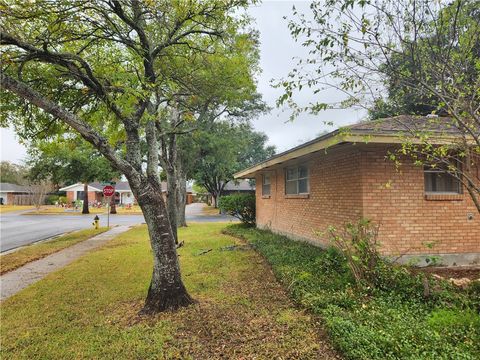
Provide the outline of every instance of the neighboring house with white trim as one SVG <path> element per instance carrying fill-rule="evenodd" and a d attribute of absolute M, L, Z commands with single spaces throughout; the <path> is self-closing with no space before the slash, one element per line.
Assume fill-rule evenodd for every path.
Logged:
<path fill-rule="evenodd" d="M 128 183 L 129 182 L 118 182 L 114 185 L 115 191 L 115 202 L 120 205 L 134 205 L 135 199 Z M 80 183 L 76 183 L 59 189 L 61 191 L 65 191 L 67 194 L 67 202 L 71 203 L 77 200 L 83 200 L 84 196 L 84 184 Z M 103 202 L 103 192 L 104 184 L 97 182 L 93 182 L 88 184 L 88 196 L 89 202 Z M 162 186 L 163 189 L 163 183 Z"/>
<path fill-rule="evenodd" d="M 0 183 L 0 204 L 3 205 L 11 205 L 15 204 L 15 197 L 18 195 L 24 195 L 22 196 L 28 195 L 29 192 L 27 187 L 25 186 L 9 183 Z"/>
<path fill-rule="evenodd" d="M 125 180 L 117 183 L 114 185 L 115 191 L 115 203 L 121 205 L 133 205 L 136 201 L 130 188 L 129 184 Z M 65 191 L 67 194 L 67 202 L 71 203 L 77 200 L 83 200 L 84 192 L 84 184 L 80 183 L 76 183 L 59 189 L 61 191 Z M 97 182 L 88 183 L 88 194 L 89 202 L 103 202 L 103 192 L 104 184 Z M 162 193 L 166 200 L 167 190 L 167 183 L 162 181 Z M 187 188 L 187 194 L 191 194 L 192 192 L 191 188 Z"/>

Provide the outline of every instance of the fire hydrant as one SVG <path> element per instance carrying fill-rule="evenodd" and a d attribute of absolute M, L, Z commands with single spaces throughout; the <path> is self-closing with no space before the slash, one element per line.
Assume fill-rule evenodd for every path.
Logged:
<path fill-rule="evenodd" d="M 99 218 L 97 214 L 94 219 L 94 222 L 92 224 L 96 230 L 97 229 L 99 228 Z"/>

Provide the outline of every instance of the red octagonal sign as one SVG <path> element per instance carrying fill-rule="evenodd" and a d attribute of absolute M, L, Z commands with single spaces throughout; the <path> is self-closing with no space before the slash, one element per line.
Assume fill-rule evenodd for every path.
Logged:
<path fill-rule="evenodd" d="M 115 191 L 114 187 L 110 185 L 108 185 L 103 188 L 103 192 L 104 196 L 106 196 L 108 197 L 113 195 Z"/>

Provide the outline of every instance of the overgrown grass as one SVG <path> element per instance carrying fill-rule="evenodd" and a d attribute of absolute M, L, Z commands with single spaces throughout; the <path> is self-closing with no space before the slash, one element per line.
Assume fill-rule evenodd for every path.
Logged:
<path fill-rule="evenodd" d="M 174 313 L 165 313 L 152 318 L 138 317 L 150 281 L 152 260 L 145 226 L 128 231 L 98 250 L 83 257 L 62 270 L 54 273 L 2 303 L 0 357 L 7 359 L 249 359 L 304 359 L 333 358 L 331 351 L 319 336 L 314 318 L 294 306 L 280 284 L 275 281 L 273 274 L 263 259 L 252 249 L 243 247 L 239 250 L 228 246 L 243 242 L 220 233 L 225 224 L 192 224 L 187 228 L 180 229 L 179 236 L 186 243 L 179 250 L 183 278 L 188 291 L 199 303 Z"/>
<path fill-rule="evenodd" d="M 94 229 L 89 229 L 77 231 L 46 241 L 26 246 L 13 252 L 0 256 L 0 275 L 16 269 L 30 262 L 44 257 L 92 237 L 108 230 L 108 227 L 103 227 L 96 230 Z"/>
<path fill-rule="evenodd" d="M 293 299 L 309 310 L 323 318 L 328 332 L 335 346 L 349 359 L 480 359 L 480 287 L 478 283 L 466 290 L 457 289 L 445 282 L 423 279 L 419 276 L 413 276 L 405 268 L 395 267 L 382 271 L 379 283 L 384 285 L 375 289 L 354 287 L 355 282 L 343 256 L 334 249 L 324 250 L 305 243 L 296 242 L 270 232 L 231 224 L 224 232 L 246 239 L 267 259 L 277 277 L 288 289 Z M 428 298 L 424 297 L 423 281 L 429 281 L 432 292 Z"/>

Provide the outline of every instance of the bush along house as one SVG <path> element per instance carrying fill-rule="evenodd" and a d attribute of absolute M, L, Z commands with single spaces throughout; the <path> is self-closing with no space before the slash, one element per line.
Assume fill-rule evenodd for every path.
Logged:
<path fill-rule="evenodd" d="M 446 126 L 433 125 L 428 117 L 399 116 L 375 121 L 363 122 L 330 133 L 277 155 L 236 174 L 236 178 L 256 178 L 256 226 L 299 240 L 311 242 L 320 246 L 328 246 L 330 242 L 328 230 L 330 226 L 341 228 L 347 223 L 364 218 L 372 221 L 379 226 L 378 239 L 380 253 L 403 262 L 415 262 L 419 265 L 426 265 L 433 255 L 442 265 L 463 265 L 480 264 L 480 217 L 473 200 L 460 181 L 440 168 L 416 163 L 410 154 L 402 157 L 400 163 L 390 160 L 391 154 L 398 153 L 405 141 L 416 142 L 408 137 L 416 127 L 438 135 L 431 141 L 444 144 L 459 137 L 458 132 Z M 480 165 L 477 157 L 471 171 L 475 176 L 475 181 L 479 180 Z"/>

